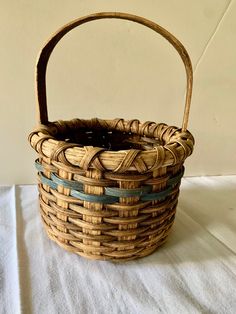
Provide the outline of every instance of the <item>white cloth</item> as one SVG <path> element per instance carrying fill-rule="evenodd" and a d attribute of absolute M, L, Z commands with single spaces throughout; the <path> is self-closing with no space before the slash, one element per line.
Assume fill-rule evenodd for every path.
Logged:
<path fill-rule="evenodd" d="M 236 306 L 236 176 L 219 177 L 185 178 L 182 182 L 181 191 L 175 224 L 166 244 L 153 254 L 142 259 L 121 264 L 113 264 L 109 262 L 91 261 L 65 251 L 46 237 L 42 226 L 38 210 L 37 186 L 22 186 L 0 187 L 0 314 L 30 313 L 49 314 L 66 314 L 70 313 L 93 314 L 121 313 L 128 314 L 175 313 L 205 313 L 236 314 Z"/>

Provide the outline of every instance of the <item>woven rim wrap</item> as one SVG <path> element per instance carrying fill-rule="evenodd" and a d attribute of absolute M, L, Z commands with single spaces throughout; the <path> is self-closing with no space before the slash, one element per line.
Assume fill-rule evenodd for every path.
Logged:
<path fill-rule="evenodd" d="M 39 117 L 39 126 L 29 136 L 30 143 L 39 156 L 35 163 L 38 174 L 38 182 L 41 217 L 47 233 L 50 238 L 64 248 L 69 251 L 91 259 L 118 261 L 125 261 L 149 255 L 165 242 L 173 224 L 178 200 L 179 188 L 184 171 L 183 161 L 193 152 L 194 141 L 193 137 L 187 130 L 192 90 L 193 75 L 191 62 L 187 52 L 182 43 L 166 30 L 157 24 L 141 17 L 125 13 L 111 12 L 105 12 L 88 15 L 73 21 L 59 29 L 48 41 L 40 52 L 36 68 L 36 92 Z M 74 28 L 88 22 L 106 18 L 113 18 L 129 20 L 143 25 L 162 35 L 178 52 L 185 66 L 187 83 L 183 120 L 181 128 L 148 121 L 143 123 L 136 119 L 128 121 L 121 119 L 108 120 L 96 119 L 76 119 L 68 121 L 49 122 L 47 109 L 46 86 L 46 71 L 49 58 L 54 48 L 64 35 Z"/>
<path fill-rule="evenodd" d="M 193 149 L 194 141 L 193 137 L 189 131 L 183 132 L 176 127 L 150 122 L 141 123 L 137 120 L 126 121 L 122 119 L 107 120 L 97 119 L 85 120 L 75 119 L 70 121 L 58 121 L 39 128 L 30 134 L 29 140 L 32 146 L 39 154 L 48 158 L 52 161 L 59 161 L 68 166 L 77 166 L 85 170 L 91 168 L 103 171 L 107 170 L 119 173 L 123 173 L 127 171 L 137 171 L 140 173 L 151 172 L 161 167 L 179 164 L 184 161 L 187 157 L 191 155 Z M 86 146 L 82 147 L 78 144 L 64 142 L 66 141 L 56 140 L 57 136 L 65 133 L 74 132 L 80 128 L 86 128 L 91 129 L 104 129 L 113 131 L 116 130 L 129 133 L 129 132 L 140 135 L 152 138 L 158 138 L 166 144 L 160 145 L 151 150 L 139 150 L 135 149 L 118 151 L 108 151 L 103 148 Z"/>

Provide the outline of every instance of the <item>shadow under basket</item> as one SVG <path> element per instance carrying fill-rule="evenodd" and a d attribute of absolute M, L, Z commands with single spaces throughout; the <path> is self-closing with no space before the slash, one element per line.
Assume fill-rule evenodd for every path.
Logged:
<path fill-rule="evenodd" d="M 173 224 L 177 205 L 180 184 L 184 171 L 183 163 L 193 150 L 194 140 L 187 127 L 192 88 L 192 69 L 189 57 L 185 49 L 177 39 L 157 24 L 140 17 L 124 13 L 105 13 L 94 14 L 75 20 L 59 30 L 47 43 L 42 50 L 37 63 L 37 92 L 40 123 L 36 130 L 31 133 L 29 137 L 30 144 L 37 152 L 39 156 L 35 163 L 38 172 L 40 211 L 47 234 L 54 241 L 67 250 L 88 258 L 100 260 L 125 261 L 148 255 L 165 242 Z M 187 76 L 187 88 L 184 118 L 182 128 L 173 127 L 162 123 L 158 124 L 150 121 L 142 123 L 137 120 L 126 121 L 122 119 L 107 120 L 97 119 L 84 120 L 80 119 L 75 119 L 68 121 L 49 122 L 47 114 L 46 91 L 45 81 L 47 62 L 53 49 L 61 38 L 70 30 L 84 23 L 100 18 L 117 18 L 130 20 L 144 25 L 163 35 L 178 51 L 185 65 Z"/>

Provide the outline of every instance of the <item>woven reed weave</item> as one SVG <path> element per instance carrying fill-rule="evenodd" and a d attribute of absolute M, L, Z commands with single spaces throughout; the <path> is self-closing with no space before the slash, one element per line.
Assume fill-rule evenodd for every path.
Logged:
<path fill-rule="evenodd" d="M 187 127 L 192 89 L 192 71 L 191 62 L 183 45 L 172 35 L 158 25 L 141 17 L 123 13 L 108 13 L 93 14 L 74 21 L 61 28 L 47 43 L 40 53 L 36 71 L 39 118 L 40 125 L 30 134 L 29 139 L 31 145 L 40 156 L 35 163 L 38 173 L 40 201 L 40 211 L 45 228 L 49 237 L 67 250 L 88 258 L 104 260 L 123 261 L 145 256 L 153 252 L 158 247 L 165 242 L 173 224 L 177 205 L 180 182 L 184 172 L 183 162 L 192 153 L 194 140 Z M 49 122 L 47 114 L 46 89 L 45 79 L 47 63 L 52 51 L 60 39 L 70 30 L 84 23 L 100 18 L 117 18 L 130 20 L 144 25 L 156 31 L 166 38 L 178 51 L 185 65 L 187 77 L 187 90 L 183 124 L 181 129 L 161 123 L 148 122 L 142 123 L 137 120 L 125 121 L 121 119 L 108 120 L 96 119 L 87 120 L 77 119 L 66 121 Z"/>

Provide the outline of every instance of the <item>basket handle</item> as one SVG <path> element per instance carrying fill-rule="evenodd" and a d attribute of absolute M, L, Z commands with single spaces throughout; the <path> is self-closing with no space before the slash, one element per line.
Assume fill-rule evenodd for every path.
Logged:
<path fill-rule="evenodd" d="M 173 47 L 177 50 L 184 64 L 186 72 L 187 84 L 186 91 L 185 106 L 183 119 L 182 126 L 182 131 L 186 131 L 188 123 L 191 99 L 192 94 L 193 74 L 191 61 L 189 56 L 186 50 L 180 41 L 171 34 L 166 30 L 157 24 L 153 22 L 142 17 L 130 14 L 117 12 L 103 12 L 89 15 L 77 19 L 67 24 L 58 30 L 47 42 L 40 52 L 37 62 L 36 69 L 36 92 L 37 102 L 39 121 L 42 124 L 47 124 L 48 122 L 47 102 L 46 93 L 46 70 L 48 61 L 51 54 L 54 48 L 63 36 L 67 34 L 71 30 L 78 26 L 91 21 L 99 19 L 112 18 L 128 20 L 141 24 L 155 31 L 161 35 L 171 43 Z"/>

